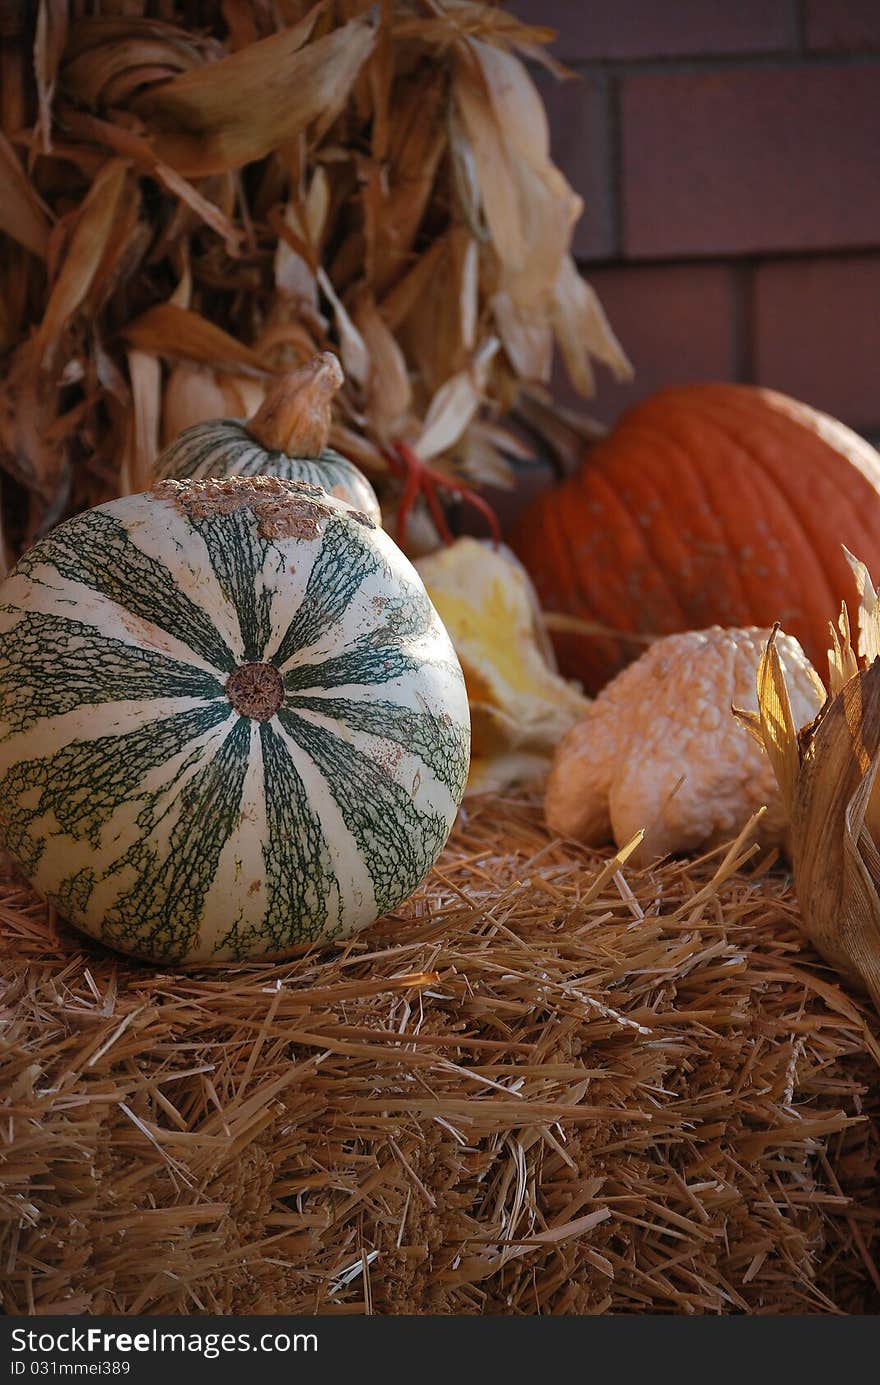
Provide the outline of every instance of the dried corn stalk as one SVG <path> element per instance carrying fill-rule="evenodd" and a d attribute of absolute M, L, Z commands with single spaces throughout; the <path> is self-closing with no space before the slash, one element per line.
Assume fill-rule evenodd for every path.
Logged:
<path fill-rule="evenodd" d="M 399 439 L 449 473 L 496 481 L 505 475 L 504 432 L 496 422 L 522 390 L 546 383 L 555 341 L 579 390 L 589 394 L 596 359 L 621 376 L 629 367 L 591 289 L 579 278 L 568 248 L 581 203 L 550 160 L 545 112 L 522 60 L 538 58 L 549 31 L 525 25 L 496 5 L 468 0 L 319 0 L 207 0 L 196 6 L 184 0 L 9 0 L 0 11 L 0 243 L 0 353 L 0 465 L 12 480 L 4 490 L 8 533 L 18 549 L 68 510 L 143 484 L 156 442 L 214 409 L 252 411 L 267 375 L 331 345 L 340 355 L 348 378 L 332 442 L 376 476 Z"/>
<path fill-rule="evenodd" d="M 877 780 L 880 747 L 880 601 L 864 565 L 848 554 L 860 591 L 858 658 L 852 646 L 848 615 L 844 604 L 829 652 L 829 690 L 824 704 L 814 721 L 799 730 L 793 719 L 787 685 L 773 636 L 760 662 L 757 679 L 758 713 L 737 713 L 768 752 L 791 823 L 791 853 L 796 887 L 805 931 L 817 949 L 850 983 L 867 992 L 880 1012 L 880 784 Z"/>

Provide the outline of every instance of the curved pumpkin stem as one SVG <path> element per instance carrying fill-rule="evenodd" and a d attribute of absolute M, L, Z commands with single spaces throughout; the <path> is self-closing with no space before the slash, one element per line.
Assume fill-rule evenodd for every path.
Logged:
<path fill-rule="evenodd" d="M 273 382 L 262 404 L 246 426 L 252 437 L 266 449 L 299 458 L 318 458 L 327 446 L 331 424 L 331 401 L 345 380 L 338 358 L 329 352 L 322 352 L 296 370 L 283 375 Z"/>
<path fill-rule="evenodd" d="M 404 488 L 397 512 L 397 538 L 402 547 L 405 541 L 409 515 L 420 492 L 423 496 L 443 542 L 450 545 L 454 540 L 439 499 L 438 488 L 447 491 L 479 511 L 488 520 L 493 544 L 501 544 L 501 532 L 497 516 L 489 503 L 472 489 L 455 484 L 453 479 L 431 468 L 404 442 L 397 440 L 385 454 L 394 475 L 404 478 Z"/>

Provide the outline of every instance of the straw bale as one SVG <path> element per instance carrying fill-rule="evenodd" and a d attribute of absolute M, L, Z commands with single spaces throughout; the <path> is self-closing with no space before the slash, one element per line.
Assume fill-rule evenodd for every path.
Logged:
<path fill-rule="evenodd" d="M 2 1018 L 0 1153 L 0 1292 L 6 1313 L 588 1313 L 864 1313 L 878 1309 L 878 1057 L 868 1014 L 801 940 L 789 878 L 772 857 L 750 856 L 746 847 L 640 872 L 548 836 L 535 798 L 522 794 L 471 800 L 437 869 L 405 909 L 352 940 L 287 961 L 167 972 L 119 958 L 73 933 L 9 872 L 0 882 Z"/>

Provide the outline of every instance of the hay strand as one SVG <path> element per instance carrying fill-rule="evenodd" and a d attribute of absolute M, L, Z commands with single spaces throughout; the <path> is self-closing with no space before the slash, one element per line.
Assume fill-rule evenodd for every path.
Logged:
<path fill-rule="evenodd" d="M 0 1236 L 2 1302 L 6 1313 L 105 1312 L 731 1313 L 864 1312 L 878 1308 L 877 1085 L 866 1014 L 801 941 L 790 883 L 770 858 L 745 860 L 742 841 L 733 850 L 640 872 L 548 837 L 535 799 L 513 795 L 471 800 L 438 869 L 401 914 L 342 944 L 288 961 L 166 973 L 114 956 L 72 933 L 13 875 L 0 881 L 3 1011 Z"/>

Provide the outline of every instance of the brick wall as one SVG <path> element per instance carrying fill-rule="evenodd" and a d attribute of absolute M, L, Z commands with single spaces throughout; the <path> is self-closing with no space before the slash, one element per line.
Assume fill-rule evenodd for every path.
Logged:
<path fill-rule="evenodd" d="M 561 84 L 542 72 L 537 76 L 550 113 L 555 157 L 587 205 L 575 239 L 576 256 L 594 283 L 637 369 L 635 383 L 620 388 L 604 376 L 594 412 L 608 422 L 627 404 L 662 385 L 691 380 L 730 379 L 776 386 L 838 416 L 877 441 L 880 433 L 880 0 L 510 0 L 515 13 L 559 31 L 552 51 L 577 75 Z"/>

